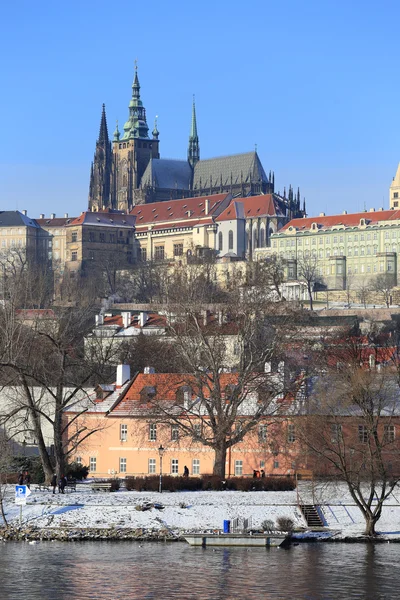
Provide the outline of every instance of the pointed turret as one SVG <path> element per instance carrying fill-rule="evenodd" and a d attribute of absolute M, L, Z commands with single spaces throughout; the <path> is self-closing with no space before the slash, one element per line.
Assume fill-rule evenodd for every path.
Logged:
<path fill-rule="evenodd" d="M 102 108 L 102 112 L 100 125 L 98 143 L 101 144 L 107 144 L 109 141 L 107 124 L 105 108 L 105 104 L 103 102 Z"/>
<path fill-rule="evenodd" d="M 192 168 L 193 168 L 200 159 L 200 155 L 199 140 L 197 130 L 197 121 L 196 117 L 195 100 L 193 96 L 191 128 L 189 138 L 188 157 L 188 161 Z"/>
<path fill-rule="evenodd" d="M 154 124 L 154 128 L 152 133 L 153 137 L 153 139 L 158 139 L 159 135 L 158 126 L 157 128 L 158 121 L 157 123 L 158 117 L 157 115 L 155 118 Z"/>
<path fill-rule="evenodd" d="M 105 107 L 103 103 L 99 132 L 99 136 L 96 145 L 94 159 L 91 167 L 89 193 L 89 210 L 95 211 L 100 209 L 104 206 L 109 206 L 110 200 L 110 188 L 112 164 L 112 157 L 111 144 L 109 140 Z"/>
<path fill-rule="evenodd" d="M 118 142 L 120 138 L 120 133 L 118 127 L 118 119 L 116 122 L 116 128 L 114 132 L 114 141 Z"/>
<path fill-rule="evenodd" d="M 132 86 L 132 96 L 129 105 L 129 115 L 128 119 L 124 125 L 124 133 L 121 139 L 125 140 L 135 138 L 148 138 L 148 127 L 146 119 L 146 112 L 140 97 L 140 86 L 137 69 L 137 65 L 135 65 L 135 74 Z"/>

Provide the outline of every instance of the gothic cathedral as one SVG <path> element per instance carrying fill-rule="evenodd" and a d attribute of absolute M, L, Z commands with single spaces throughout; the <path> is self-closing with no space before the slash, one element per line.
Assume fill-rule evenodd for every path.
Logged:
<path fill-rule="evenodd" d="M 135 74 L 132 86 L 132 95 L 129 105 L 129 115 L 121 134 L 117 126 L 111 143 L 109 137 L 104 103 L 102 111 L 99 135 L 91 168 L 89 195 L 89 211 L 112 209 L 128 212 L 134 205 L 158 201 L 167 201 L 180 198 L 215 194 L 224 192 L 231 193 L 233 197 L 243 197 L 269 193 L 273 193 L 285 214 L 291 217 L 303 216 L 305 209 L 300 210 L 300 193 L 295 194 L 290 186 L 288 196 L 274 193 L 274 174 L 267 176 L 256 151 L 210 159 L 201 160 L 195 105 L 193 100 L 191 126 L 186 160 L 162 159 L 159 152 L 159 134 L 156 121 L 150 138 L 145 109 L 141 100 L 137 67 L 135 67 Z"/>

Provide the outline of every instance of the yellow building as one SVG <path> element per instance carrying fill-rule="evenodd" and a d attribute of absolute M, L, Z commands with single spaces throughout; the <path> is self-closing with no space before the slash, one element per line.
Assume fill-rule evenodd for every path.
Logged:
<path fill-rule="evenodd" d="M 322 212 L 320 216 L 292 220 L 279 231 L 271 236 L 271 247 L 254 251 L 258 261 L 274 253 L 285 260 L 287 280 L 294 280 L 298 279 L 298 267 L 300 263 L 309 260 L 315 260 L 319 275 L 329 289 L 345 289 L 347 280 L 351 278 L 360 281 L 366 281 L 379 274 L 393 274 L 393 284 L 396 285 L 399 275 L 399 267 L 398 254 L 400 250 L 400 210 L 373 210 L 349 214 L 345 211 L 341 215 L 327 216 Z"/>
<path fill-rule="evenodd" d="M 206 196 L 176 200 L 170 202 L 166 201 L 134 206 L 130 214 L 136 218 L 136 231 L 135 235 L 140 247 L 140 260 L 145 261 L 160 261 L 174 259 L 196 255 L 201 256 L 210 249 L 216 249 L 217 239 L 217 225 L 214 219 L 229 205 L 232 195 L 224 193 L 206 197 Z"/>
<path fill-rule="evenodd" d="M 49 218 L 45 218 L 45 214 L 41 214 L 39 219 L 35 219 L 39 226 L 49 234 L 49 258 L 51 259 L 53 272 L 57 276 L 61 276 L 64 270 L 66 258 L 67 225 L 75 219 L 75 217 L 69 217 L 67 213 L 61 218 L 52 213 Z"/>
<path fill-rule="evenodd" d="M 400 163 L 399 163 L 396 174 L 391 184 L 389 194 L 389 205 L 390 209 L 395 209 L 399 208 L 400 194 Z"/>
<path fill-rule="evenodd" d="M 77 218 L 73 220 L 67 225 L 66 244 L 66 266 L 72 273 L 80 270 L 84 271 L 92 267 L 102 270 L 109 268 L 113 270 L 119 270 L 128 268 L 136 261 L 135 220 L 134 215 L 127 215 L 109 210 L 108 212 L 84 212 Z"/>

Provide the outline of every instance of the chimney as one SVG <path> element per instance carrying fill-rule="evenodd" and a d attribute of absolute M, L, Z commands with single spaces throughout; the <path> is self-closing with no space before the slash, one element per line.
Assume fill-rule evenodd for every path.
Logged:
<path fill-rule="evenodd" d="M 65 213 L 64 216 L 64 218 L 68 218 L 68 213 Z"/>
<path fill-rule="evenodd" d="M 142 311 L 139 315 L 139 324 L 141 328 L 143 328 L 148 320 L 148 315 L 146 312 Z"/>
<path fill-rule="evenodd" d="M 146 366 L 144 369 L 144 374 L 155 374 L 155 368 L 150 366 Z"/>
<path fill-rule="evenodd" d="M 207 326 L 207 310 L 202 310 L 203 321 L 203 325 L 206 326 Z"/>
<path fill-rule="evenodd" d="M 345 210 L 341 213 L 344 215 L 347 215 L 347 210 Z"/>
<path fill-rule="evenodd" d="M 372 353 L 369 357 L 369 365 L 370 369 L 373 369 L 375 366 L 375 357 Z"/>
<path fill-rule="evenodd" d="M 375 208 L 371 208 L 370 207 L 369 212 L 375 212 Z"/>
<path fill-rule="evenodd" d="M 45 217 L 45 216 L 42 212 L 39 216 L 40 219 L 44 219 Z"/>
<path fill-rule="evenodd" d="M 321 217 L 325 217 L 325 213 L 323 212 L 322 212 L 318 215 Z"/>
<path fill-rule="evenodd" d="M 209 213 L 210 202 L 208 198 L 205 201 L 205 215 L 208 215 Z"/>
<path fill-rule="evenodd" d="M 385 209 L 383 207 L 378 207 L 380 208 L 377 210 L 382 211 Z"/>
<path fill-rule="evenodd" d="M 125 329 L 129 327 L 131 324 L 131 312 L 122 312 L 121 314 L 122 318 L 123 326 Z"/>
<path fill-rule="evenodd" d="M 130 380 L 130 366 L 125 364 L 121 364 L 117 366 L 116 387 L 120 387 Z"/>
<path fill-rule="evenodd" d="M 54 214 L 56 213 L 51 213 L 50 215 L 50 219 L 54 219 L 56 215 Z"/>
<path fill-rule="evenodd" d="M 271 373 L 271 363 L 272 362 L 269 361 L 265 362 L 264 368 L 264 372 L 267 373 Z"/>
<path fill-rule="evenodd" d="M 96 326 L 103 325 L 104 325 L 104 315 L 102 314 L 98 314 L 100 315 L 95 315 L 95 322 Z"/>
<path fill-rule="evenodd" d="M 27 216 L 27 210 L 25 209 L 26 210 L 22 210 L 22 214 L 25 216 Z"/>

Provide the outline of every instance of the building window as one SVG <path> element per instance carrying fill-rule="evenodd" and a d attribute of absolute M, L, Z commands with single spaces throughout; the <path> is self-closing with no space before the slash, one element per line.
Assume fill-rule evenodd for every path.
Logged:
<path fill-rule="evenodd" d="M 95 457 L 90 457 L 89 462 L 89 468 L 90 472 L 96 472 L 97 466 L 97 458 Z"/>
<path fill-rule="evenodd" d="M 393 201 L 393 206 L 397 208 L 399 203 L 397 202 L 399 201 L 395 201 L 394 203 Z"/>
<path fill-rule="evenodd" d="M 76 231 L 72 232 L 72 234 L 71 241 L 73 242 L 77 242 L 77 232 Z"/>
<path fill-rule="evenodd" d="M 385 425 L 384 428 L 384 442 L 389 443 L 394 442 L 395 440 L 395 426 L 393 425 Z"/>
<path fill-rule="evenodd" d="M 75 251 L 74 250 L 71 254 L 71 260 L 73 261 L 77 261 L 78 257 L 78 253 Z"/>
<path fill-rule="evenodd" d="M 151 474 L 155 474 L 156 472 L 156 459 L 152 458 L 149 458 L 148 461 L 148 473 Z"/>
<path fill-rule="evenodd" d="M 120 439 L 122 442 L 126 442 L 127 440 L 127 428 L 128 430 L 127 424 L 121 424 L 120 427 Z"/>
<path fill-rule="evenodd" d="M 155 260 L 164 260 L 165 256 L 165 250 L 164 246 L 156 246 L 155 249 Z"/>
<path fill-rule="evenodd" d="M 120 458 L 119 463 L 119 469 L 120 473 L 126 473 L 127 467 L 127 459 L 125 458 Z"/>
<path fill-rule="evenodd" d="M 341 424 L 331 424 L 331 442 L 338 442 L 341 438 L 342 431 L 342 427 Z"/>
<path fill-rule="evenodd" d="M 398 192 L 394 192 L 393 196 L 394 198 L 398 198 Z"/>
<path fill-rule="evenodd" d="M 178 459 L 172 459 L 171 462 L 171 474 L 179 474 L 179 463 Z"/>
<path fill-rule="evenodd" d="M 260 247 L 264 247 L 265 243 L 264 229 L 262 227 L 260 230 Z M 233 248 L 233 240 L 232 242 L 232 250 Z M 233 236 L 233 231 L 232 233 L 232 238 Z"/>
<path fill-rule="evenodd" d="M 233 231 L 231 230 L 229 230 L 228 237 L 228 250 L 233 250 L 234 244 L 233 235 Z"/>
<path fill-rule="evenodd" d="M 263 424 L 259 426 L 258 433 L 258 439 L 260 443 L 266 442 L 267 438 L 267 426 Z"/>
<path fill-rule="evenodd" d="M 274 469 L 278 469 L 279 467 L 279 461 L 275 460 L 274 459 L 273 467 Z"/>
<path fill-rule="evenodd" d="M 264 469 L 265 467 L 265 461 L 263 460 L 261 460 L 259 464 L 260 468 L 260 469 Z"/>
<path fill-rule="evenodd" d="M 172 425 L 171 428 L 171 440 L 173 441 L 177 441 L 179 438 L 179 429 L 178 425 Z"/>
<path fill-rule="evenodd" d="M 288 442 L 290 443 L 294 443 L 296 440 L 295 431 L 295 427 L 293 424 L 289 424 L 288 427 Z"/>
<path fill-rule="evenodd" d="M 82 460 L 81 456 L 76 456 L 74 460 L 74 462 L 80 465 L 82 464 Z"/>
<path fill-rule="evenodd" d="M 183 254 L 183 243 L 178 243 L 180 244 L 174 244 L 173 247 L 173 252 L 174 256 L 182 256 Z"/>
<path fill-rule="evenodd" d="M 348 256 L 352 256 L 352 248 L 349 247 L 348 250 Z"/>
<path fill-rule="evenodd" d="M 149 423 L 149 440 L 152 441 L 156 441 L 157 439 L 157 426 L 155 423 L 151 423 L 150 425 Z"/>
<path fill-rule="evenodd" d="M 99 238 L 100 238 L 100 242 L 104 243 L 105 241 L 105 235 L 104 233 L 100 233 Z"/>
<path fill-rule="evenodd" d="M 110 234 L 110 243 L 115 243 L 115 234 Z"/>
<path fill-rule="evenodd" d="M 243 461 L 241 460 L 236 460 L 235 463 L 234 468 L 235 476 L 242 476 L 243 474 Z"/>
<path fill-rule="evenodd" d="M 193 426 L 193 436 L 195 439 L 199 439 L 201 437 L 202 433 L 202 427 L 201 423 L 195 423 Z"/>
<path fill-rule="evenodd" d="M 368 430 L 366 426 L 364 425 L 359 425 L 358 428 L 358 437 L 360 442 L 363 443 L 367 443 L 368 441 Z"/>
<path fill-rule="evenodd" d="M 95 240 L 95 233 L 93 232 L 89 232 L 89 242 L 94 242 Z"/>
<path fill-rule="evenodd" d="M 219 232 L 218 237 L 218 250 L 221 251 L 222 251 L 223 247 L 223 236 L 222 232 Z"/>
<path fill-rule="evenodd" d="M 147 261 L 147 249 L 145 248 L 140 248 L 140 260 L 144 262 Z"/>
<path fill-rule="evenodd" d="M 192 462 L 192 474 L 195 475 L 199 475 L 200 473 L 200 460 L 198 459 L 193 459 Z"/>

